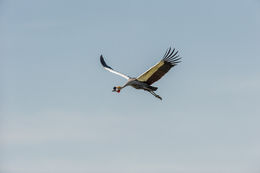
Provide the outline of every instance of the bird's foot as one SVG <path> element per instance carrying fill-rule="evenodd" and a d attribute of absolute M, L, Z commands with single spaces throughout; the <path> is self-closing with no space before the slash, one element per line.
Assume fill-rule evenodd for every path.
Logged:
<path fill-rule="evenodd" d="M 150 93 L 161 100 L 163 99 L 158 95 L 153 92 L 154 91 L 149 91 Z"/>
<path fill-rule="evenodd" d="M 162 99 L 159 95 L 155 95 L 155 97 L 159 98 L 161 101 Z"/>

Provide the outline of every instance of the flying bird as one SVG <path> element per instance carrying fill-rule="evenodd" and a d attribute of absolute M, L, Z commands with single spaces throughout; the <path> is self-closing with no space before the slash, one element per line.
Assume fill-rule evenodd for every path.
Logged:
<path fill-rule="evenodd" d="M 100 61 L 103 67 L 107 70 L 124 78 L 128 80 L 127 81 L 123 86 L 114 86 L 112 92 L 116 92 L 120 93 L 121 90 L 127 86 L 131 86 L 137 89 L 142 89 L 149 92 L 153 95 L 161 100 L 162 100 L 162 98 L 154 92 L 159 88 L 150 85 L 157 81 L 165 75 L 171 68 L 175 66 L 182 61 L 179 60 L 181 59 L 178 54 L 178 51 L 175 51 L 175 49 L 168 48 L 162 59 L 160 61 L 145 72 L 136 78 L 130 77 L 115 70 L 109 66 L 107 64 L 104 59 L 102 55 L 100 57 Z"/>

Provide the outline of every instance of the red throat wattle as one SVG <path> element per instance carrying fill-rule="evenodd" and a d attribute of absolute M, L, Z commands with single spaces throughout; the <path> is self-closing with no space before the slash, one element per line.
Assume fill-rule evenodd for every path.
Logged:
<path fill-rule="evenodd" d="M 118 93 L 120 93 L 120 90 L 117 90 Z"/>

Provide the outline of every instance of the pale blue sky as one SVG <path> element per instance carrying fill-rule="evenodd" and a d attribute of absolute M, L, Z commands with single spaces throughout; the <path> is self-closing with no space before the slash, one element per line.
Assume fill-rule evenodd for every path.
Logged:
<path fill-rule="evenodd" d="M 1 173 L 87 173 L 233 173 L 260 173 L 260 151 L 260 111 L 259 107 L 260 99 L 260 0 L 221 0 L 217 1 L 203 0 L 193 1 L 189 0 L 175 1 L 115 1 L 62 1 L 0 0 L 1 90 L 0 169 Z M 104 55 L 109 65 L 122 72 L 134 77 L 140 74 L 159 61 L 169 46 L 175 47 L 183 58 L 182 63 L 174 68 L 163 78 L 154 85 L 159 87 L 157 93 L 164 98 L 162 102 L 148 93 L 130 88 L 126 88 L 119 94 L 111 92 L 113 86 L 124 84 L 125 80 L 104 70 L 99 61 L 100 54 Z"/>

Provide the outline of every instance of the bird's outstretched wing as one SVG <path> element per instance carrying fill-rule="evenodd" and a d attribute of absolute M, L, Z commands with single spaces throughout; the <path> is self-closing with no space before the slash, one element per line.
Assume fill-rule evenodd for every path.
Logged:
<path fill-rule="evenodd" d="M 171 48 L 168 48 L 164 56 L 160 62 L 159 62 L 144 73 L 140 75 L 137 79 L 140 81 L 145 82 L 150 85 L 155 82 L 157 81 L 168 72 L 171 68 L 179 63 L 181 58 L 178 57 L 180 56 L 176 54 L 179 52 L 174 50 L 176 49 L 171 50 Z"/>
<path fill-rule="evenodd" d="M 101 54 L 100 59 L 100 61 L 103 67 L 107 70 L 122 77 L 123 77 L 128 80 L 130 77 L 127 76 L 121 73 L 114 70 L 109 66 L 108 66 L 104 60 L 103 56 Z"/>

